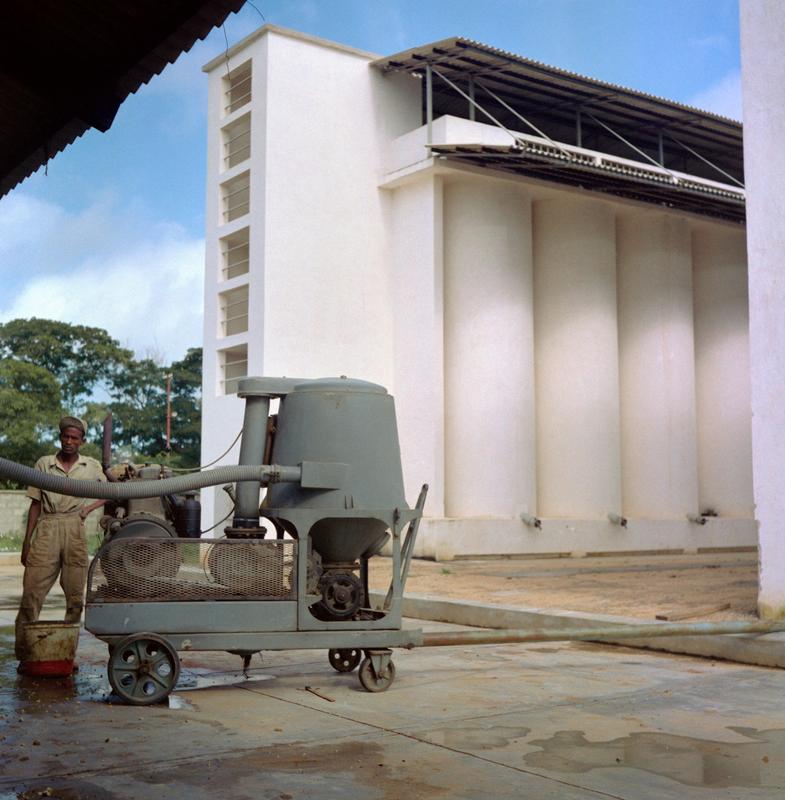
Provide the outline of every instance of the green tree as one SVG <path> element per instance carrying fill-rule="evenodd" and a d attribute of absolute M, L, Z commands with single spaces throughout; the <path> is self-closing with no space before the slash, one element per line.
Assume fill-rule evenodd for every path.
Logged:
<path fill-rule="evenodd" d="M 200 451 L 202 353 L 200 348 L 189 349 L 184 358 L 165 367 L 150 359 L 137 359 L 103 329 L 33 318 L 13 320 L 0 326 L 0 450 L 4 457 L 31 464 L 55 442 L 57 421 L 62 413 L 77 413 L 87 421 L 89 442 L 82 451 L 100 459 L 102 423 L 109 410 L 113 413 L 114 443 L 123 450 L 123 457 L 135 460 L 164 460 L 176 467 L 198 466 Z M 171 451 L 166 449 L 167 375 L 171 375 Z"/>
<path fill-rule="evenodd" d="M 60 389 L 56 378 L 45 368 L 22 361 L 6 358 L 0 360 L 0 452 L 4 458 L 31 466 L 42 455 L 51 451 L 57 432 L 57 423 L 61 414 Z"/>
<path fill-rule="evenodd" d="M 189 348 L 184 358 L 171 364 L 169 372 L 172 376 L 171 390 L 172 420 L 172 452 L 180 467 L 194 467 L 199 465 L 201 445 L 201 397 L 202 375 L 202 348 Z"/>
<path fill-rule="evenodd" d="M 57 380 L 63 405 L 74 413 L 80 411 L 84 403 L 99 388 L 110 389 L 124 370 L 133 360 L 132 352 L 124 348 L 103 329 L 38 318 L 25 319 L 15 319 L 0 325 L 0 358 L 11 358 L 41 367 L 49 371 Z"/>
<path fill-rule="evenodd" d="M 159 366 L 149 359 L 132 363 L 116 380 L 108 408 L 113 414 L 114 442 L 150 460 L 163 460 L 175 467 L 198 467 L 200 454 L 202 357 L 201 348 L 191 348 L 182 360 L 176 361 L 169 366 Z M 171 452 L 166 449 L 166 424 L 167 408 L 166 391 L 167 375 L 171 375 Z"/>
<path fill-rule="evenodd" d="M 113 415 L 114 439 L 118 444 L 130 447 L 134 452 L 142 455 L 151 456 L 165 450 L 165 417 L 166 413 L 165 390 L 165 369 L 150 359 L 130 362 L 124 371 L 116 378 L 111 392 L 112 400 L 108 405 Z"/>

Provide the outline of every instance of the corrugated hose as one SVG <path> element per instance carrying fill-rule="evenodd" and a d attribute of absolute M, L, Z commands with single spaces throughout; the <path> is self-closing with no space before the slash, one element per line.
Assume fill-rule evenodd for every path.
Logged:
<path fill-rule="evenodd" d="M 301 476 L 301 467 L 270 465 L 232 465 L 175 477 L 156 480 L 136 480 L 125 482 L 103 482 L 83 480 L 45 473 L 0 457 L 0 477 L 43 490 L 76 497 L 95 499 L 120 500 L 148 498 L 181 493 L 205 487 L 228 483 L 249 481 L 260 482 L 264 485 L 281 482 L 298 482 Z"/>

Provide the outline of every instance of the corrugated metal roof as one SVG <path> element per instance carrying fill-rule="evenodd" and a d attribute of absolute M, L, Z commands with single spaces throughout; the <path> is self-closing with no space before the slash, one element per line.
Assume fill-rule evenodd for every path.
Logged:
<path fill-rule="evenodd" d="M 570 85 L 582 85 L 590 92 L 597 90 L 600 97 L 610 91 L 625 96 L 630 100 L 638 100 L 641 105 L 659 109 L 663 113 L 673 112 L 694 114 L 723 123 L 741 132 L 741 122 L 668 99 L 545 64 L 471 39 L 460 37 L 452 37 L 378 59 L 373 64 L 384 70 L 421 71 L 427 62 L 437 66 L 447 66 L 476 74 L 487 70 L 508 67 L 512 69 L 519 67 L 531 74 L 539 73 L 555 81 L 563 80 Z M 494 60 L 489 63 L 487 56 Z"/>
<path fill-rule="evenodd" d="M 474 84 L 476 101 L 507 128 L 521 130 L 521 120 L 503 104 L 508 105 L 555 141 L 578 145 L 597 151 L 638 160 L 630 146 L 611 134 L 605 124 L 656 161 L 662 154 L 667 168 L 702 178 L 743 182 L 743 147 L 741 123 L 715 114 L 638 91 L 554 67 L 467 38 L 453 37 L 375 60 L 374 66 L 384 71 L 402 71 L 417 75 L 423 75 L 427 65 L 467 93 L 470 81 Z M 433 80 L 433 117 L 447 114 L 468 117 L 468 101 L 435 74 Z M 477 120 L 487 121 L 480 110 L 475 111 Z M 491 93 L 504 102 L 499 103 Z"/>
<path fill-rule="evenodd" d="M 0 59 L 0 197 L 93 126 L 103 132 L 109 128 L 121 103 L 206 35 L 232 12 L 240 9 L 245 0 L 70 0 L 38 0 L 34 4 L 23 0 L 8 0 L 0 5 L 0 28 L 5 32 Z"/>

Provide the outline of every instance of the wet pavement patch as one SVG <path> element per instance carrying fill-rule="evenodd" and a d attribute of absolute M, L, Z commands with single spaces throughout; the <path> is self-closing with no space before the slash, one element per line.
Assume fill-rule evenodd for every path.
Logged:
<path fill-rule="evenodd" d="M 434 785 L 427 776 L 419 776 L 404 762 L 396 761 L 391 763 L 383 745 L 375 740 L 344 740 L 313 744 L 302 743 L 280 744 L 241 750 L 234 754 L 201 758 L 197 769 L 193 763 L 184 763 L 136 774 L 138 796 L 145 796 L 144 783 L 155 786 L 165 786 L 172 797 L 186 797 L 195 789 L 214 791 L 215 797 L 314 798 L 321 800 L 344 800 L 351 796 L 395 800 L 406 797 L 443 799 L 451 796 L 444 788 Z"/>
<path fill-rule="evenodd" d="M 458 750 L 472 751 L 477 750 L 489 750 L 505 747 L 516 740 L 525 738 L 530 733 L 530 728 L 498 726 L 488 727 L 453 725 L 449 727 L 430 730 L 421 735 L 423 739 L 435 744 Z"/>
<path fill-rule="evenodd" d="M 70 676 L 58 678 L 25 676 L 17 673 L 17 663 L 14 653 L 14 629 L 10 626 L 0 628 L 0 696 L 2 696 L 2 714 L 24 711 L 26 713 L 49 713 L 53 706 L 72 701 L 105 701 L 110 692 L 104 668 L 82 663 L 78 672 Z"/>
<path fill-rule="evenodd" d="M 233 754 L 208 755 L 171 765 L 147 766 L 123 777 L 117 774 L 105 774 L 88 779 L 71 777 L 40 779 L 18 783 L 0 791 L 0 800 L 36 800 L 47 796 L 64 800 L 112 800 L 116 798 L 163 797 L 268 798 L 272 800 L 294 800 L 299 797 L 340 800 L 353 796 L 383 800 L 398 800 L 402 797 L 442 800 L 453 795 L 442 786 L 434 785 L 427 776 L 412 775 L 405 760 L 391 761 L 383 746 L 374 742 L 352 740 L 313 745 L 303 744 L 277 745 L 241 750 Z M 112 783 L 120 781 L 116 795 L 111 789 Z"/>
<path fill-rule="evenodd" d="M 117 704 L 123 702 L 112 693 L 108 680 L 105 666 L 81 663 L 78 670 L 71 676 L 60 678 L 24 676 L 17 673 L 17 663 L 14 653 L 14 627 L 4 625 L 0 630 L 0 695 L 3 699 L 0 711 L 0 724 L 6 715 L 21 712 L 32 714 L 48 714 L 58 705 L 69 702 L 97 702 Z M 257 682 L 275 678 L 272 674 L 252 671 L 247 678 L 239 671 L 219 671 L 196 667 L 182 670 L 175 691 L 179 693 L 214 687 L 247 686 Z M 190 707 L 186 700 L 175 698 L 168 706 L 174 709 Z"/>
<path fill-rule="evenodd" d="M 56 800 L 114 800 L 115 794 L 103 788 L 82 780 L 74 779 L 69 779 L 65 782 L 56 780 L 47 783 L 38 781 L 32 784 L 16 787 L 12 793 L 0 794 L 0 800 L 14 798 L 14 800 L 42 800 L 47 797 Z"/>
<path fill-rule="evenodd" d="M 218 671 L 201 668 L 189 668 L 182 670 L 174 691 L 178 692 L 213 687 L 229 687 L 235 685 L 242 686 L 249 685 L 255 682 L 273 679 L 275 676 L 271 674 L 250 672 L 247 678 L 241 671 Z"/>
<path fill-rule="evenodd" d="M 582 730 L 558 731 L 550 739 L 532 740 L 528 744 L 542 749 L 523 756 L 527 766 L 555 773 L 585 773 L 592 770 L 622 767 L 640 770 L 668 778 L 688 786 L 714 788 L 737 787 L 785 787 L 785 729 L 757 730 L 753 728 L 728 727 L 734 732 L 750 740 L 745 742 L 725 742 L 652 732 L 639 732 L 607 741 L 589 741 Z"/>

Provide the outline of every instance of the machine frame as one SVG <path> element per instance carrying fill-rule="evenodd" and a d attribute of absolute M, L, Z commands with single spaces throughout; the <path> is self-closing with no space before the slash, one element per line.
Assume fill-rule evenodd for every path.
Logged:
<path fill-rule="evenodd" d="M 89 568 L 85 628 L 109 645 L 108 675 L 113 688 L 126 703 L 141 704 L 160 702 L 175 688 L 179 671 L 178 651 L 231 651 L 249 659 L 251 654 L 265 650 L 329 649 L 329 663 L 339 671 L 351 671 L 359 662 L 359 650 L 366 652 L 359 674 L 362 685 L 371 692 L 387 689 L 394 678 L 391 647 L 413 647 L 422 642 L 422 630 L 401 628 L 403 595 L 427 492 L 425 485 L 414 508 L 377 511 L 346 509 L 329 513 L 334 518 L 372 518 L 385 522 L 391 534 L 392 578 L 382 609 L 363 609 L 375 617 L 355 620 L 319 620 L 309 610 L 322 596 L 308 593 L 308 546 L 311 527 L 325 516 L 323 509 L 263 509 L 264 517 L 288 522 L 296 532 L 296 599 L 170 600 L 135 598 L 105 600 L 93 589 L 102 560 L 112 552 L 112 547 L 127 546 L 129 541 L 110 539 L 99 549 Z M 162 546 L 195 541 L 187 539 L 152 540 L 134 539 L 134 543 Z M 367 594 L 367 565 L 371 555 L 360 558 L 360 568 Z M 244 539 L 219 540 L 227 546 L 243 546 Z"/>

